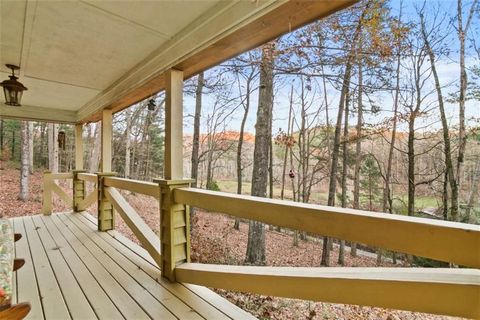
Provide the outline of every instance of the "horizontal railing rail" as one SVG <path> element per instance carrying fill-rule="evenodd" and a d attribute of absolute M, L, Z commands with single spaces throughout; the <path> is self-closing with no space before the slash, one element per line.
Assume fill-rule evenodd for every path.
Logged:
<path fill-rule="evenodd" d="M 136 180 L 132 180 L 123 178 L 111 177 L 104 177 L 104 185 L 110 187 L 115 187 L 113 188 L 121 189 L 137 193 L 154 197 L 158 199 L 160 196 L 160 189 L 157 183 L 148 182 Z"/>
<path fill-rule="evenodd" d="M 235 266 L 190 263 L 186 263 L 176 267 L 176 276 L 178 281 L 211 287 L 275 296 L 336 303 L 343 303 L 399 309 L 479 319 L 480 315 L 480 270 L 468 269 L 389 268 L 319 268 L 279 267 Z"/>
<path fill-rule="evenodd" d="M 98 183 L 97 182 L 98 179 L 96 174 L 84 173 L 78 173 L 77 176 L 78 179 L 81 180 L 94 183 Z"/>
<path fill-rule="evenodd" d="M 44 193 L 43 191 L 42 210 L 42 214 L 48 215 L 52 213 L 53 203 L 53 194 L 55 194 L 63 201 L 71 207 L 73 207 L 73 198 L 69 195 L 57 184 L 55 180 L 66 180 L 73 179 L 73 173 L 52 173 L 49 171 L 45 171 L 43 178 L 43 185 Z"/>
<path fill-rule="evenodd" d="M 343 208 L 331 207 L 241 195 L 190 188 L 183 188 L 174 190 L 175 202 L 182 203 L 216 212 L 227 213 L 234 216 L 262 222 L 269 224 L 362 243 L 376 247 L 397 251 L 471 267 L 480 268 L 480 226 L 467 224 L 381 213 L 377 213 Z"/>
<path fill-rule="evenodd" d="M 53 180 L 60 180 L 73 179 L 73 174 L 71 173 L 49 173 L 49 178 Z"/>

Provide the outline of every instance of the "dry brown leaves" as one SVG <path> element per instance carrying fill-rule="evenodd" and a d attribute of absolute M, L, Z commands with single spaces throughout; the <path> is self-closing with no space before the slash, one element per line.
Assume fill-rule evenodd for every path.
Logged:
<path fill-rule="evenodd" d="M 351 305 L 334 304 L 273 297 L 215 289 L 215 291 L 243 309 L 262 319 L 376 319 L 391 320 L 410 319 L 455 319 L 450 317 L 445 317 L 426 314 Z M 233 229 L 233 219 L 226 215 L 205 212 L 198 210 L 195 217 L 192 238 L 192 260 L 204 263 L 230 264 L 241 265 L 245 257 L 248 232 L 248 223 L 241 223 L 239 231 Z M 316 267 L 320 266 L 321 248 L 321 241 L 317 239 L 305 241 L 299 241 L 299 247 L 293 247 L 293 235 L 267 230 L 266 237 L 267 265 L 276 266 L 297 266 Z M 375 258 L 358 255 L 355 259 L 345 254 L 345 266 L 373 267 L 377 265 Z M 334 248 L 330 261 L 337 263 L 338 255 L 338 248 Z M 383 262 L 382 266 L 395 266 L 390 263 Z"/>
<path fill-rule="evenodd" d="M 29 176 L 29 188 L 30 192 L 28 201 L 18 200 L 19 190 L 20 171 L 18 169 L 7 166 L 4 162 L 0 161 L 0 217 L 12 217 L 28 215 L 40 214 L 42 207 L 43 185 L 42 179 L 43 175 L 42 171 L 37 171 L 33 174 Z M 62 212 L 70 209 L 65 203 L 55 196 L 53 202 L 53 212 Z M 69 194 L 71 194 L 71 182 L 67 183 L 62 183 L 62 188 Z"/>
<path fill-rule="evenodd" d="M 381 319 L 385 320 L 414 319 L 453 319 L 453 318 L 386 309 L 316 302 L 264 296 L 253 294 L 234 292 L 223 290 L 214 290 L 236 305 L 262 319 Z M 193 220 L 192 243 L 192 260 L 196 262 L 241 265 L 245 256 L 248 230 L 248 224 L 241 222 L 239 231 L 233 229 L 233 219 L 226 215 L 210 213 L 197 210 Z M 276 266 L 320 266 L 321 243 L 319 239 L 311 238 L 307 241 L 299 241 L 299 247 L 294 247 L 291 233 L 266 230 L 267 265 Z M 36 214 L 41 213 L 42 201 L 42 172 L 36 172 L 30 176 L 30 199 L 25 202 L 18 200 L 20 170 L 6 167 L 0 164 L 0 188 L 0 216 L 11 217 Z M 158 201 L 150 197 L 133 194 L 129 192 L 121 192 L 124 196 L 151 228 L 158 234 L 159 226 L 159 214 Z M 346 254 L 345 266 L 361 266 L 372 267 L 377 264 L 373 257 L 360 256 L 353 258 Z M 139 242 L 122 219 L 117 214 L 116 229 L 133 241 Z M 54 202 L 54 212 L 62 212 L 70 209 L 61 201 L 57 198 Z M 334 248 L 331 258 L 332 263 L 338 260 L 338 249 Z M 93 205 L 89 210 L 95 216 L 96 210 Z M 68 192 L 68 185 L 64 184 L 64 189 Z M 384 263 L 383 266 L 394 266 L 389 263 Z"/>

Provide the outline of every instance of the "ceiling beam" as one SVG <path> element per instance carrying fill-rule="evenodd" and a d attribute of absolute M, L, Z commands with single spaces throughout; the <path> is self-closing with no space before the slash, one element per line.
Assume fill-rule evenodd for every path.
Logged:
<path fill-rule="evenodd" d="M 313 0 L 263 0 L 253 1 L 221 2 L 216 6 L 154 52 L 142 62 L 120 78 L 116 82 L 79 110 L 79 120 L 83 122 L 95 121 L 100 118 L 101 110 L 107 108 L 116 112 L 144 99 L 165 88 L 165 81 L 163 72 L 170 68 L 184 71 L 184 78 L 186 79 L 200 72 L 248 50 L 254 48 L 279 36 L 355 3 L 358 0 L 327 0 L 323 1 Z"/>
<path fill-rule="evenodd" d="M 8 118 L 21 120 L 36 121 L 41 121 L 59 123 L 66 123 L 73 124 L 77 122 L 77 112 L 73 111 L 47 108 L 42 107 L 30 106 L 23 105 L 19 107 L 14 107 L 6 105 L 2 102 L 0 105 L 0 118 Z"/>

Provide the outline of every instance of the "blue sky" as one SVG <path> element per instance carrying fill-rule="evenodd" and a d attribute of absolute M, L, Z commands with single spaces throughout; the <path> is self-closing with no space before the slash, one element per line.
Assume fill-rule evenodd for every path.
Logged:
<path fill-rule="evenodd" d="M 455 32 L 450 23 L 456 23 L 452 17 L 456 12 L 456 0 L 444 0 L 442 1 L 428 1 L 425 5 L 425 12 L 427 23 L 430 23 L 435 10 L 439 10 L 440 14 L 446 15 L 442 32 L 446 34 L 445 43 L 451 51 L 448 57 L 441 57 L 437 64 L 438 72 L 445 96 L 457 90 L 460 72 L 458 60 L 458 40 Z M 276 86 L 274 113 L 274 133 L 280 128 L 286 128 L 288 116 L 288 107 L 290 84 L 283 83 Z M 392 92 L 385 92 L 375 97 L 377 103 L 385 110 L 376 116 L 366 115 L 365 122 L 377 122 L 383 118 L 393 116 L 389 111 L 393 103 Z M 416 7 L 423 6 L 423 1 L 408 1 L 404 0 L 402 20 L 416 20 Z M 192 133 L 192 118 L 187 115 L 193 114 L 195 99 L 190 96 L 185 96 L 185 112 L 186 120 L 185 133 Z M 339 92 L 328 86 L 327 93 L 330 103 L 330 124 L 334 120 L 337 110 Z M 254 127 L 256 119 L 256 109 L 258 96 L 256 91 L 252 96 L 252 105 L 246 125 L 246 131 L 254 133 Z M 466 105 L 466 118 L 480 118 L 480 101 L 468 101 Z M 214 103 L 214 97 L 210 95 L 203 95 L 203 101 L 202 120 L 203 124 Z M 458 121 L 458 104 L 447 103 L 446 109 L 451 125 L 455 125 Z M 438 112 L 433 112 L 432 116 L 419 121 L 419 127 L 429 124 L 428 128 L 439 129 L 441 124 L 435 119 Z M 468 68 L 479 64 L 479 58 L 472 49 L 468 47 L 467 51 L 466 64 Z M 480 39 L 480 16 L 476 15 L 472 23 L 469 35 Z M 227 129 L 232 130 L 239 130 L 242 113 L 236 113 L 231 117 Z M 392 0 L 390 4 L 392 15 L 398 15 L 400 0 Z M 323 100 L 323 94 L 319 89 L 309 94 L 315 94 L 316 103 L 320 105 Z M 425 91 L 433 90 L 433 77 L 426 85 Z M 434 93 L 427 99 L 426 103 L 434 103 L 437 95 Z M 464 6 L 468 8 L 472 1 L 464 1 Z M 356 120 L 354 113 L 349 122 L 353 124 Z M 294 84 L 298 88 L 299 79 Z"/>

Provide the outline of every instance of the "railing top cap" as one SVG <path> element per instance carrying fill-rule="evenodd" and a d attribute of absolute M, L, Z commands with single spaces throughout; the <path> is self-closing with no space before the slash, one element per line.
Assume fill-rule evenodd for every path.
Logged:
<path fill-rule="evenodd" d="M 96 175 L 101 176 L 115 176 L 119 173 L 115 172 L 95 172 Z"/>
<path fill-rule="evenodd" d="M 161 185 L 178 185 L 182 184 L 182 185 L 186 184 L 190 184 L 196 181 L 193 179 L 179 179 L 175 180 L 161 179 L 153 179 L 153 182 L 157 183 Z"/>

